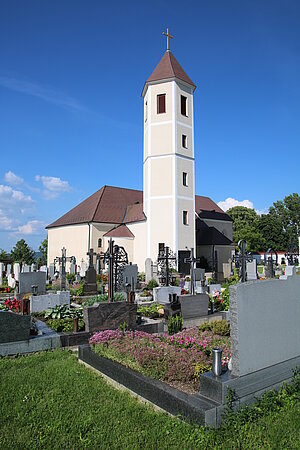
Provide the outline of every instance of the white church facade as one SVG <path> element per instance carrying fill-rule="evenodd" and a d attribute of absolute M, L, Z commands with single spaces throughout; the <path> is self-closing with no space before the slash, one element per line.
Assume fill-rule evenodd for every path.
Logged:
<path fill-rule="evenodd" d="M 48 266 L 61 252 L 61 248 L 66 247 L 68 256 L 75 256 L 78 264 L 83 260 L 88 261 L 87 251 L 91 248 L 98 253 L 105 251 L 111 236 L 117 245 L 123 245 L 128 254 L 129 261 L 137 264 L 140 272 L 145 270 L 145 259 L 150 258 L 155 262 L 158 254 L 158 244 L 163 243 L 176 253 L 180 265 L 187 253 L 187 249 L 194 248 L 198 257 L 202 256 L 209 265 L 217 262 L 218 272 L 222 272 L 222 262 L 227 262 L 232 253 L 232 219 L 209 198 L 195 195 L 195 166 L 193 96 L 196 87 L 168 49 L 144 86 L 142 94 L 144 102 L 144 143 L 143 166 L 143 191 L 109 186 L 105 186 L 47 227 L 48 231 Z"/>

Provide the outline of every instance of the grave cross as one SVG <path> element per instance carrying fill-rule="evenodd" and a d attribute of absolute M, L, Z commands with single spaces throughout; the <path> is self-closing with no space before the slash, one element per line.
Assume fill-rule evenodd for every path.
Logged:
<path fill-rule="evenodd" d="M 54 260 L 54 265 L 58 262 L 61 266 L 60 285 L 61 290 L 66 290 L 66 262 L 76 262 L 76 260 L 74 256 L 68 257 L 66 255 L 66 250 L 64 246 L 61 250 L 62 252 L 62 256 L 60 257 L 56 257 Z"/>
<path fill-rule="evenodd" d="M 185 258 L 184 261 L 185 263 L 189 263 L 190 265 L 190 278 L 191 294 L 193 295 L 195 294 L 195 290 L 194 275 L 195 263 L 199 263 L 200 262 L 200 258 L 195 257 L 194 254 L 194 250 L 192 247 L 190 250 L 190 256 L 189 258 Z"/>
<path fill-rule="evenodd" d="M 275 270 L 274 266 L 277 265 L 278 257 L 277 253 L 271 248 L 269 248 L 265 254 L 264 260 L 265 264 L 267 267 L 267 271 L 268 275 L 270 278 L 274 278 L 275 276 Z M 273 259 L 273 255 L 275 255 L 275 260 Z"/>
<path fill-rule="evenodd" d="M 164 278 L 165 276 L 166 286 L 169 286 L 170 280 L 170 270 L 176 263 L 176 256 L 168 246 L 164 246 L 162 247 L 159 243 L 159 252 L 157 260 L 157 264 L 160 268 L 162 272 L 163 276 L 162 278 Z"/>
<path fill-rule="evenodd" d="M 233 256 L 233 260 L 234 260 L 238 268 L 240 269 L 239 274 L 240 281 L 243 282 L 247 281 L 247 277 L 246 264 L 248 262 L 252 262 L 253 260 L 253 255 L 249 254 L 246 253 L 246 243 L 243 239 L 238 242 L 239 252 L 237 256 Z"/>
<path fill-rule="evenodd" d="M 291 242 L 290 242 L 286 253 L 285 254 L 286 259 L 287 258 L 289 266 L 290 265 L 296 265 L 298 262 L 298 250 L 297 245 Z"/>
<path fill-rule="evenodd" d="M 89 257 L 89 267 L 94 267 L 93 261 L 93 257 L 97 255 L 93 250 L 93 248 L 90 248 L 89 252 L 87 252 L 87 254 Z"/>
<path fill-rule="evenodd" d="M 108 300 L 113 302 L 114 298 L 114 291 L 118 291 L 122 289 L 123 283 L 123 269 L 126 264 L 128 264 L 128 256 L 123 246 L 114 245 L 114 241 L 110 238 L 109 242 L 109 246 L 107 250 L 104 254 L 101 254 L 105 264 L 108 262 L 109 269 L 108 274 Z"/>

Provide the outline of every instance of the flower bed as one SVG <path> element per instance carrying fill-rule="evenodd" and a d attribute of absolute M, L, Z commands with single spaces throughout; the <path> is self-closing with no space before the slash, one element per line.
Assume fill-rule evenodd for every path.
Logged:
<path fill-rule="evenodd" d="M 211 370 L 212 358 L 212 347 L 223 347 L 223 365 L 226 365 L 230 357 L 230 337 L 216 334 L 210 330 L 201 332 L 195 327 L 183 331 L 172 336 L 164 335 L 152 335 L 144 332 L 136 331 L 107 330 L 94 334 L 89 340 L 94 352 L 118 362 L 147 376 L 164 381 L 186 392 L 193 392 L 199 389 L 199 378 L 201 373 Z"/>
<path fill-rule="evenodd" d="M 21 311 L 21 301 L 15 298 L 11 299 L 6 299 L 0 307 L 0 309 L 13 312 L 18 313 Z"/>

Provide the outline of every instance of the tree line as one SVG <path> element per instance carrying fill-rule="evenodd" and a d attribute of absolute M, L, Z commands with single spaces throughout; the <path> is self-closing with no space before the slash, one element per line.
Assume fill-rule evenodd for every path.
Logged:
<path fill-rule="evenodd" d="M 26 264 L 30 264 L 35 263 L 39 266 L 47 264 L 47 250 L 48 240 L 46 237 L 41 243 L 39 247 L 40 256 L 35 257 L 35 250 L 31 249 L 24 239 L 20 239 L 9 253 L 4 250 L 0 248 L 0 261 L 16 263 L 17 262 Z"/>
<path fill-rule="evenodd" d="M 269 209 L 268 213 L 260 215 L 253 209 L 248 208 L 241 206 L 237 206 L 229 209 L 227 213 L 233 220 L 233 240 L 236 245 L 240 239 L 244 239 L 247 243 L 247 250 L 250 252 L 265 252 L 270 247 L 276 251 L 286 251 L 290 244 L 298 247 L 298 238 L 300 231 L 300 197 L 297 193 L 293 193 L 282 200 L 275 201 Z"/>

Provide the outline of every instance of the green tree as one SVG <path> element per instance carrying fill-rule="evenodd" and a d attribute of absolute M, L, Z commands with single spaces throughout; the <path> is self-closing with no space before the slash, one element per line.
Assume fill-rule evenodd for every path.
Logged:
<path fill-rule="evenodd" d="M 280 228 L 280 234 L 274 237 L 274 250 L 286 250 L 290 242 L 297 243 L 298 241 L 298 234 L 300 230 L 300 197 L 296 192 L 285 197 L 284 200 L 279 200 L 273 203 L 273 205 L 269 209 L 269 216 L 272 221 L 273 225 L 275 222 L 279 224 Z M 264 236 L 267 238 L 268 236 Z"/>
<path fill-rule="evenodd" d="M 6 261 L 10 259 L 10 254 L 3 249 L 0 249 L 0 262 L 2 261 Z"/>
<path fill-rule="evenodd" d="M 48 241 L 48 237 L 42 241 L 40 247 L 39 245 L 39 250 L 41 253 L 42 254 L 41 259 L 41 265 L 47 264 L 47 257 Z"/>
<path fill-rule="evenodd" d="M 258 226 L 260 217 L 254 209 L 247 208 L 243 206 L 235 206 L 237 207 L 230 208 L 227 212 L 228 216 L 229 214 L 233 220 L 233 242 L 237 245 L 239 240 L 244 239 L 247 243 L 247 251 L 253 252 L 257 252 L 263 250 L 266 244 L 264 237 L 261 232 Z"/>
<path fill-rule="evenodd" d="M 11 250 L 11 255 L 13 262 L 18 262 L 27 264 L 31 264 L 34 262 L 35 258 L 35 253 L 28 245 L 23 238 L 16 243 L 15 247 Z"/>

